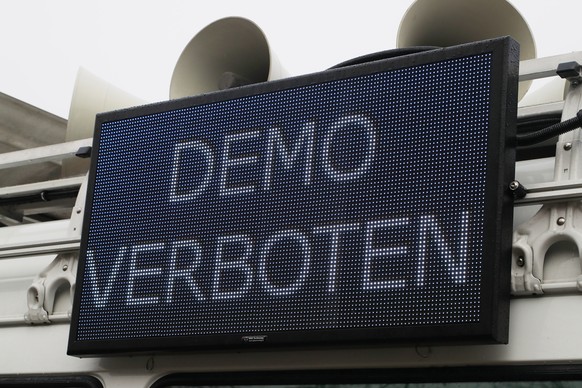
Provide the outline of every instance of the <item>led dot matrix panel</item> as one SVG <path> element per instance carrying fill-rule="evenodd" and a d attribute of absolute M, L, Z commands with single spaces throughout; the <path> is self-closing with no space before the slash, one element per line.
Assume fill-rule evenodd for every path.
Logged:
<path fill-rule="evenodd" d="M 486 41 L 142 107 L 98 115 L 69 348 L 69 353 L 78 355 L 183 350 L 224 347 L 251 347 L 378 342 L 463 341 L 503 342 L 507 340 L 510 248 L 512 203 L 505 189 L 512 177 L 514 165 L 512 141 L 516 111 L 518 47 L 509 37 Z"/>

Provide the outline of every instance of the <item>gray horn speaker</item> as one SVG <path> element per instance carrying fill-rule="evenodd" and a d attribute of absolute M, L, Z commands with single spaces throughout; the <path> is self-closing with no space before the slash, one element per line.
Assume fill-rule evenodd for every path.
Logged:
<path fill-rule="evenodd" d="M 265 35 L 261 29 L 250 20 L 239 17 L 228 17 L 211 23 L 194 36 L 184 49 L 176 65 L 171 79 L 170 90 L 170 99 L 180 98 L 243 85 L 283 78 L 286 74 L 270 47 Z"/>
<path fill-rule="evenodd" d="M 397 46 L 401 48 L 416 46 L 432 46 L 445 47 L 503 36 L 511 36 L 520 43 L 520 60 L 527 60 L 536 58 L 536 50 L 533 36 L 525 20 L 517 10 L 505 0 L 416 0 L 409 8 L 401 21 L 397 37 Z M 519 100 L 523 97 L 529 88 L 531 82 L 521 82 L 519 88 Z"/>

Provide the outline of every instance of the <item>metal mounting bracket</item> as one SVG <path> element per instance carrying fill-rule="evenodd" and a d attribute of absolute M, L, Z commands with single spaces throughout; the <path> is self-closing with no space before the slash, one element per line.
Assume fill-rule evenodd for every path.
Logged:
<path fill-rule="evenodd" d="M 533 217 L 515 230 L 513 236 L 512 261 L 512 276 L 511 287 L 513 295 L 521 295 L 542 294 L 550 292 L 582 292 L 582 198 L 577 189 L 562 196 L 563 188 L 568 188 L 569 184 L 574 182 L 578 183 L 582 175 L 582 132 L 580 128 L 560 136 L 557 144 L 554 173 L 554 182 L 546 186 L 544 190 L 551 193 L 539 195 L 539 204 L 549 199 Z M 582 86 L 573 76 L 566 98 L 562 115 L 562 121 L 571 118 L 582 108 Z M 550 271 L 555 274 L 555 270 L 548 270 L 562 266 L 560 276 L 549 276 Z M 522 202 L 531 204 L 533 199 L 526 196 Z"/>
<path fill-rule="evenodd" d="M 68 292 L 66 318 L 70 319 L 72 307 L 72 302 L 75 290 L 77 266 L 79 257 L 78 244 L 72 247 L 65 244 L 55 244 L 46 247 L 48 252 L 59 252 L 55 258 L 35 279 L 27 291 L 27 300 L 28 310 L 24 318 L 30 324 L 51 323 L 51 317 L 55 312 L 55 305 L 60 293 Z M 80 237 L 87 189 L 88 177 L 85 176 L 70 218 L 67 241 L 78 241 Z M 35 246 L 21 247 L 21 254 L 36 252 Z"/>
<path fill-rule="evenodd" d="M 582 204 L 579 200 L 575 202 L 548 204 L 544 205 L 533 218 L 521 226 L 514 232 L 512 256 L 512 291 L 514 295 L 540 294 L 551 291 L 582 291 L 582 276 L 575 273 L 570 278 L 550 281 L 544 276 L 544 270 L 547 258 L 550 254 L 553 247 L 563 244 L 569 247 L 573 246 L 577 247 L 576 256 L 582 258 L 582 233 L 578 231 L 582 229 Z"/>
<path fill-rule="evenodd" d="M 66 286 L 70 293 L 69 301 L 72 301 L 76 282 L 75 277 L 78 258 L 78 253 L 64 253 L 57 256 L 37 277 L 27 291 L 27 300 L 28 310 L 25 316 L 25 320 L 29 323 L 35 324 L 44 323 L 51 323 L 49 316 L 53 314 L 58 291 Z M 67 313 L 68 317 L 72 313 L 69 306 Z"/>

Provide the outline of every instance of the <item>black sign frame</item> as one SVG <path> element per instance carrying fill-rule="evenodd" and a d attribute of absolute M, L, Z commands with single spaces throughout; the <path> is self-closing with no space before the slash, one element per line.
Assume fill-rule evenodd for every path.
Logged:
<path fill-rule="evenodd" d="M 76 289 L 69 342 L 68 354 L 82 356 L 112 354 L 130 354 L 148 352 L 197 351 L 202 349 L 263 348 L 298 346 L 361 345 L 370 344 L 467 343 L 506 343 L 508 339 L 509 313 L 509 286 L 513 200 L 507 188 L 513 177 L 515 165 L 515 129 L 517 113 L 518 44 L 508 37 L 473 43 L 321 72 L 304 76 L 251 85 L 238 88 L 102 114 L 97 116 L 85 211 Z M 81 303 L 83 284 L 88 281 L 87 249 L 99 153 L 100 133 L 103 124 L 130 118 L 157 114 L 204 104 L 208 104 L 349 78 L 413 67 L 474 55 L 491 52 L 491 82 L 488 148 L 485 192 L 485 238 L 481 293 L 481 309 L 478 323 L 421 325 L 348 329 L 298 330 L 267 332 L 244 332 L 236 334 L 218 334 L 159 337 L 152 336 L 117 339 L 79 340 L 77 335 L 81 326 L 79 307 Z"/>

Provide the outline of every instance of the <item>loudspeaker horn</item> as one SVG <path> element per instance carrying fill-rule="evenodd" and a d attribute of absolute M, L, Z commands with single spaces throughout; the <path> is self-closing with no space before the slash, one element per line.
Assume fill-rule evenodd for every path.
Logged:
<path fill-rule="evenodd" d="M 537 55 L 533 36 L 525 20 L 517 10 L 505 0 L 416 0 L 408 9 L 401 21 L 397 37 L 397 46 L 401 48 L 417 46 L 433 46 L 444 47 L 503 36 L 511 36 L 520 43 L 520 60 L 534 59 Z M 519 83 L 518 99 L 522 98 L 529 88 L 531 81 Z"/>
<path fill-rule="evenodd" d="M 239 17 L 228 17 L 213 22 L 196 34 L 183 50 L 176 65 L 171 79 L 170 90 L 170 99 L 174 99 L 255 83 L 283 78 L 287 75 L 276 57 L 271 50 L 265 35 L 261 29 L 254 23 L 247 19 Z"/>
<path fill-rule="evenodd" d="M 82 67 L 78 70 L 69 111 L 65 140 L 70 141 L 78 140 L 92 137 L 94 132 L 96 114 L 100 113 L 144 104 L 144 101 L 110 84 L 93 74 L 89 71 Z M 68 177 L 85 174 L 88 170 L 89 160 L 85 159 L 74 158 L 63 161 L 62 172 L 62 177 Z"/>

